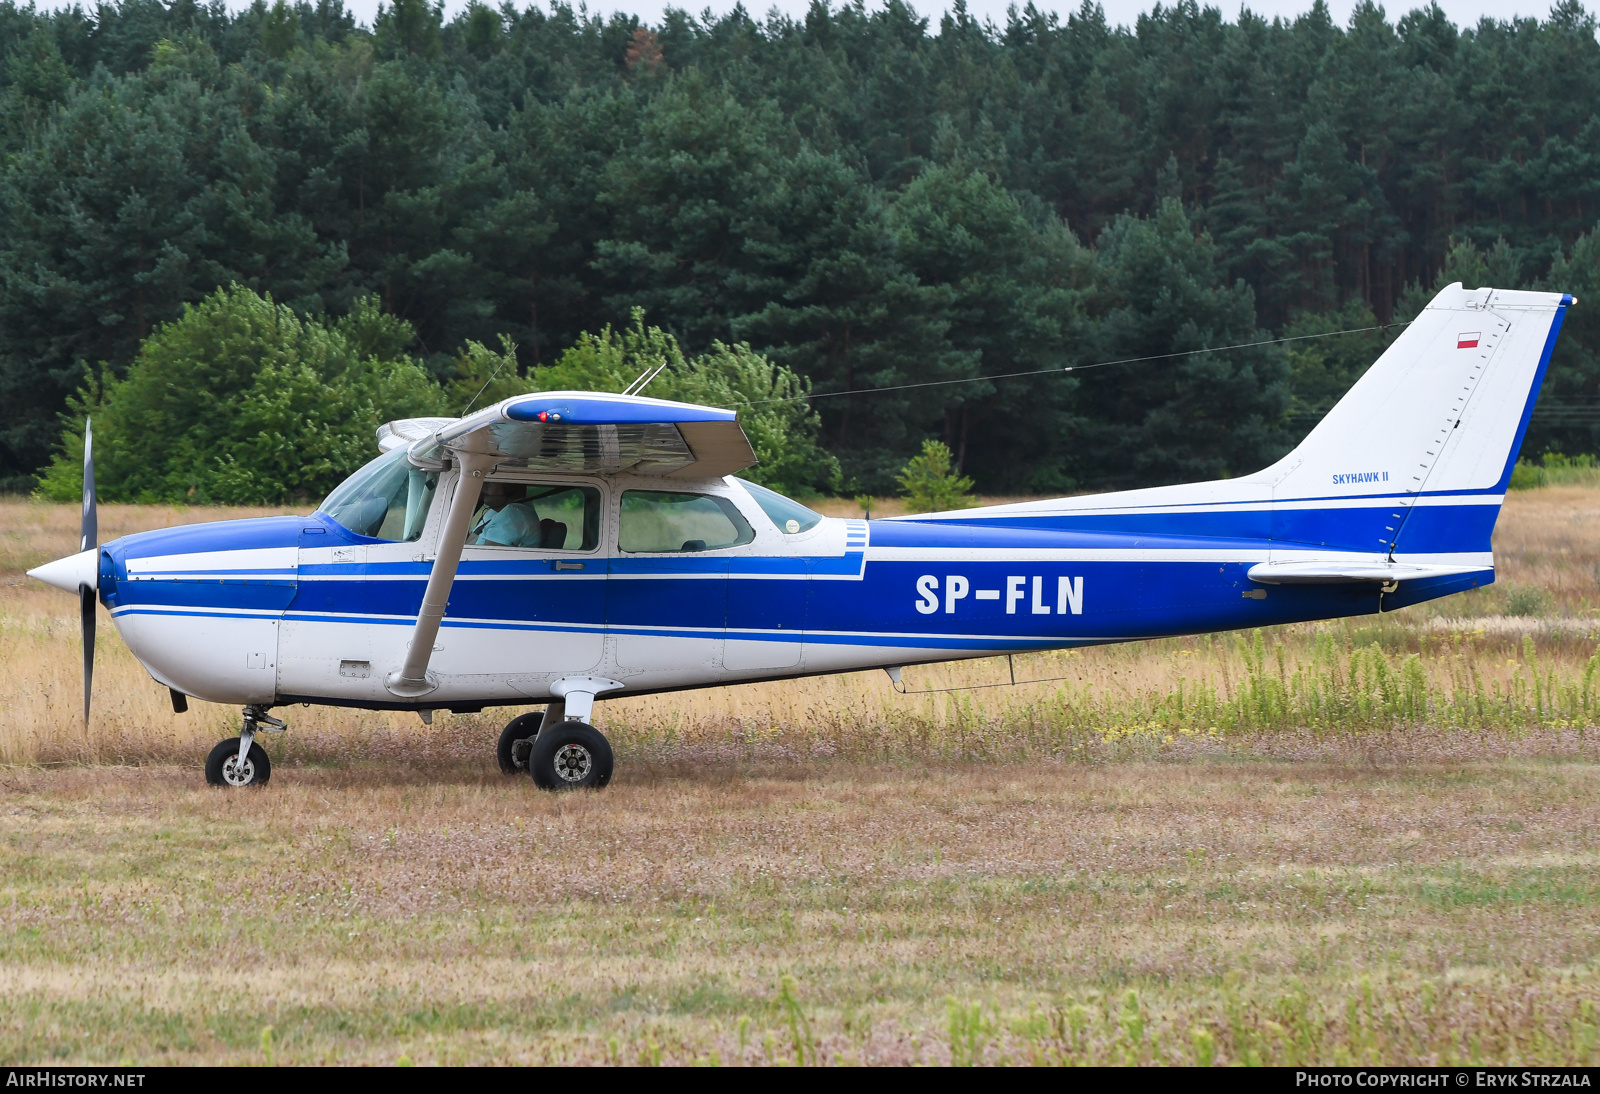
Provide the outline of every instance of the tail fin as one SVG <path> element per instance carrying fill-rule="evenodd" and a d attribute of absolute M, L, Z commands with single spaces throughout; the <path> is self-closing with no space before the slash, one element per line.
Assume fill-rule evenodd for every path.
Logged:
<path fill-rule="evenodd" d="M 904 518 L 1030 528 L 1270 541 L 1272 559 L 1308 561 L 1330 551 L 1346 558 L 1353 552 L 1376 564 L 1409 563 L 1457 570 L 1492 567 L 1490 537 L 1567 307 L 1576 302 L 1567 294 L 1464 288 L 1458 283 L 1445 288 L 1291 453 L 1264 471 L 1234 479 L 1006 505 Z"/>
<path fill-rule="evenodd" d="M 1464 288 L 1458 283 L 1443 289 L 1292 453 L 1257 477 L 1271 480 L 1274 542 L 1409 556 L 1488 552 L 1490 535 L 1567 307 L 1575 301 L 1563 294 Z"/>

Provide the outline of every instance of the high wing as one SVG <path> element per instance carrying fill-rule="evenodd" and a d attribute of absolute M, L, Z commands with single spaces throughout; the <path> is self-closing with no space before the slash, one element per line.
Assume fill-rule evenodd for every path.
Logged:
<path fill-rule="evenodd" d="M 454 423 L 460 419 L 444 417 L 419 417 L 388 422 L 378 427 L 377 434 L 380 450 L 387 453 L 432 436 L 444 427 Z"/>
<path fill-rule="evenodd" d="M 408 444 L 410 462 L 420 467 L 441 467 L 454 453 L 491 457 L 498 466 L 540 471 L 611 475 L 623 471 L 667 478 L 720 477 L 753 465 L 758 459 L 732 410 L 634 396 L 558 391 L 517 396 L 462 419 L 420 418 L 391 422 L 379 428 L 379 444 L 386 451 Z"/>

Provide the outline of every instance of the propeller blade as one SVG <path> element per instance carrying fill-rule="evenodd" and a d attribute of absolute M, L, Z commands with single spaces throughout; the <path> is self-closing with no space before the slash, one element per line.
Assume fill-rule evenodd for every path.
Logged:
<path fill-rule="evenodd" d="M 86 586 L 81 586 L 79 591 L 80 599 L 80 617 L 82 630 L 84 681 L 83 710 L 84 724 L 88 724 L 90 709 L 95 642 L 96 614 L 96 591 Z"/>
<path fill-rule="evenodd" d="M 84 463 L 82 505 L 81 539 L 79 551 L 85 551 L 98 546 L 97 523 L 97 504 L 92 453 L 92 422 L 86 421 L 84 448 Z"/>
<path fill-rule="evenodd" d="M 83 709 L 84 725 L 88 724 L 91 702 L 96 620 L 95 602 L 97 598 L 98 568 L 96 563 L 94 584 L 83 584 L 79 586 L 84 673 L 84 694 Z M 92 452 L 92 422 L 86 419 L 84 445 L 84 463 L 80 552 L 98 547 L 97 504 Z"/>

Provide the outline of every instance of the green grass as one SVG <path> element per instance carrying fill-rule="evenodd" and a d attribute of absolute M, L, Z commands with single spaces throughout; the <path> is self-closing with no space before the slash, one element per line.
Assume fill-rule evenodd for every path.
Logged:
<path fill-rule="evenodd" d="M 9 812 L 0 818 L 0 1062 L 498 1062 L 1049 1062 L 1591 1062 L 1597 959 L 1593 848 L 1600 764 L 1582 759 L 1391 765 L 1355 749 L 1345 764 L 1285 765 L 1247 752 L 1212 761 L 1055 766 L 833 762 L 750 769 L 738 761 L 692 773 L 635 765 L 606 794 L 550 797 L 470 763 L 436 770 L 422 788 L 373 763 L 295 776 L 263 794 L 232 795 L 197 788 L 184 770 L 87 769 L 7 774 Z"/>

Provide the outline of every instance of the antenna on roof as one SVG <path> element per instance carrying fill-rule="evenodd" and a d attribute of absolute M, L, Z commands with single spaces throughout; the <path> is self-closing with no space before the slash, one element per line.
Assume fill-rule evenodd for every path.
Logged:
<path fill-rule="evenodd" d="M 501 355 L 501 359 L 484 383 L 472 397 L 463 409 L 459 417 L 465 417 L 477 400 L 495 379 L 507 360 L 515 353 L 516 345 L 512 344 L 507 352 Z"/>
<path fill-rule="evenodd" d="M 638 395 L 666 367 L 667 362 L 665 360 L 653 369 L 648 369 L 638 377 L 621 393 L 628 396 Z"/>

